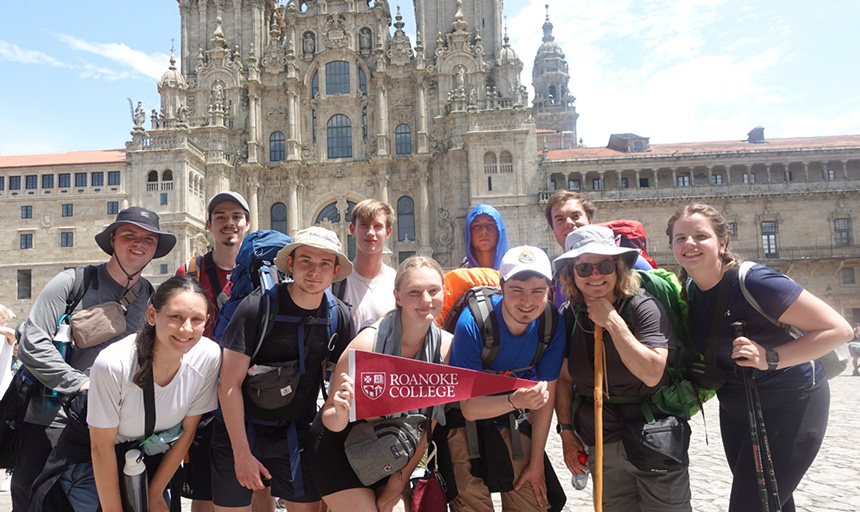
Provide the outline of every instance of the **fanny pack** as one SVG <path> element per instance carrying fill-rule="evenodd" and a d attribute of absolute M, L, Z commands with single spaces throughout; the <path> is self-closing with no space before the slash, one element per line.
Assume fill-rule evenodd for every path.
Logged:
<path fill-rule="evenodd" d="M 430 424 L 428 418 L 420 414 L 412 414 L 398 418 L 359 423 L 353 426 L 344 443 L 345 453 L 351 467 L 363 485 L 369 486 L 403 469 L 415 454 L 421 439 Z"/>
<path fill-rule="evenodd" d="M 86 308 L 72 315 L 70 321 L 72 340 L 75 348 L 82 349 L 97 346 L 125 332 L 127 328 L 126 319 L 127 307 L 137 299 L 142 285 L 142 281 L 140 278 L 136 283 L 126 290 L 119 302 L 111 301 Z"/>
<path fill-rule="evenodd" d="M 625 423 L 622 429 L 622 441 L 629 461 L 639 470 L 658 473 L 664 473 L 685 468 L 689 465 L 688 451 L 691 435 L 691 430 L 686 420 L 676 416 L 669 416 L 650 423 L 645 420 L 632 420 Z"/>
<path fill-rule="evenodd" d="M 243 390 L 244 396 L 257 406 L 266 409 L 277 409 L 287 406 L 296 395 L 297 387 L 301 375 L 300 362 L 296 360 L 280 364 L 276 366 L 255 365 L 250 369 L 243 383 Z"/>

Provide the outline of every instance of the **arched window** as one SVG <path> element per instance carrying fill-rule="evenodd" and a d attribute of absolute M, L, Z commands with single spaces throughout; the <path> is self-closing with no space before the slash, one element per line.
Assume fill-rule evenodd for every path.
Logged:
<path fill-rule="evenodd" d="M 336 203 L 332 202 L 321 210 L 320 214 L 316 218 L 315 225 L 327 219 L 333 223 L 337 223 L 341 221 L 340 215 L 338 211 Z M 347 256 L 352 261 L 355 257 L 355 238 L 351 235 L 347 234 Z M 347 223 L 351 222 L 351 214 L 356 203 L 352 201 L 347 201 L 348 208 L 345 222 Z"/>
<path fill-rule="evenodd" d="M 350 94 L 349 76 L 350 72 L 349 67 L 349 63 L 345 61 L 334 61 L 326 63 L 326 95 L 339 94 Z"/>
<path fill-rule="evenodd" d="M 499 162 L 499 173 L 513 173 L 513 158 L 511 153 L 507 151 L 503 151 L 500 155 Z"/>
<path fill-rule="evenodd" d="M 556 88 L 554 85 L 549 87 L 549 97 L 552 98 L 556 98 Z"/>
<path fill-rule="evenodd" d="M 498 172 L 497 165 L 497 161 L 495 153 L 491 152 L 487 152 L 484 156 L 484 168 L 485 174 L 494 174 Z"/>
<path fill-rule="evenodd" d="M 408 124 L 403 123 L 396 126 L 395 132 L 396 154 L 412 154 L 411 139 L 411 130 Z"/>
<path fill-rule="evenodd" d="M 173 174 L 171 170 L 165 170 L 162 174 L 162 181 L 173 181 Z"/>
<path fill-rule="evenodd" d="M 285 141 L 284 134 L 279 131 L 275 131 L 270 136 L 269 145 L 270 143 L 270 162 L 281 161 L 285 159 Z"/>
<path fill-rule="evenodd" d="M 365 74 L 359 65 L 358 69 L 359 89 L 362 94 L 367 95 L 366 78 Z"/>
<path fill-rule="evenodd" d="M 154 170 L 152 170 L 148 172 L 147 182 L 153 183 L 151 182 L 158 182 L 158 172 Z"/>
<path fill-rule="evenodd" d="M 319 79 L 318 72 L 315 72 L 312 79 L 311 90 L 311 98 L 316 97 L 319 91 Z"/>
<path fill-rule="evenodd" d="M 338 114 L 331 117 L 327 124 L 327 154 L 328 158 L 348 158 L 352 157 L 351 122 L 347 116 L 342 114 Z"/>
<path fill-rule="evenodd" d="M 284 203 L 278 202 L 273 205 L 270 210 L 271 218 L 271 229 L 282 233 L 287 234 L 287 208 Z"/>
<path fill-rule="evenodd" d="M 414 206 L 414 202 L 412 198 L 408 196 L 401 196 L 397 202 L 397 215 L 398 237 L 399 241 L 409 240 L 416 241 L 415 229 Z"/>

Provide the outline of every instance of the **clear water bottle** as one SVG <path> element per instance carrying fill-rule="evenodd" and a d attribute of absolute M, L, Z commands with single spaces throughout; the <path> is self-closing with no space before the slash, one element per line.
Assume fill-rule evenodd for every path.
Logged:
<path fill-rule="evenodd" d="M 146 468 L 141 456 L 141 451 L 137 449 L 131 449 L 126 452 L 123 470 L 123 509 L 127 512 L 149 512 L 148 491 L 148 486 Z"/>
<path fill-rule="evenodd" d="M 584 490 L 588 483 L 588 471 L 587 466 L 583 475 L 572 475 L 572 483 L 573 487 L 577 490 Z M 587 462 L 588 458 L 586 454 L 581 452 L 577 455 L 579 463 L 585 465 Z"/>

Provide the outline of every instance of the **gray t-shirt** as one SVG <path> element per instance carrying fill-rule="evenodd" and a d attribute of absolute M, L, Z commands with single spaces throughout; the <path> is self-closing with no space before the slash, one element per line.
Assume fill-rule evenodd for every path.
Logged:
<path fill-rule="evenodd" d="M 52 342 L 60 317 L 64 314 L 67 299 L 73 290 L 75 277 L 75 269 L 66 269 L 53 278 L 45 287 L 36 299 L 23 329 L 18 354 L 24 365 L 48 388 L 67 394 L 77 391 L 87 379 L 90 368 L 100 352 L 114 342 L 138 330 L 144 318 L 151 288 L 150 284 L 144 280 L 137 299 L 129 305 L 126 320 L 127 326 L 124 332 L 98 346 L 70 351 L 68 362 L 64 361 Z M 108 273 L 104 264 L 97 266 L 96 279 L 89 286 L 77 307 L 77 311 L 110 301 L 118 301 L 124 293 L 124 284 L 117 283 Z M 48 398 L 42 393 L 33 396 L 24 421 L 61 428 L 66 422 L 65 414 L 58 400 Z"/>

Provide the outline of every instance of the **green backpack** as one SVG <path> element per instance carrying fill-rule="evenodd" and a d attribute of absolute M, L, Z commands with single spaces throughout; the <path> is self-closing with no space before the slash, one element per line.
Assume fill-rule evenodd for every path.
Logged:
<path fill-rule="evenodd" d="M 668 414 L 689 420 L 692 416 L 701 410 L 703 403 L 715 395 L 715 391 L 703 389 L 696 386 L 686 377 L 689 364 L 694 361 L 702 361 L 702 356 L 695 349 L 692 342 L 688 303 L 681 298 L 682 286 L 675 274 L 663 269 L 634 270 L 641 280 L 641 287 L 659 301 L 664 307 L 672 322 L 674 333 L 674 356 L 667 360 L 666 366 L 672 382 L 663 386 L 652 395 L 646 398 L 645 402 L 651 403 Z M 645 416 L 649 423 L 654 420 L 648 409 Z M 625 321 L 630 325 L 632 320 L 625 317 Z M 643 411 L 650 408 L 643 406 Z"/>

